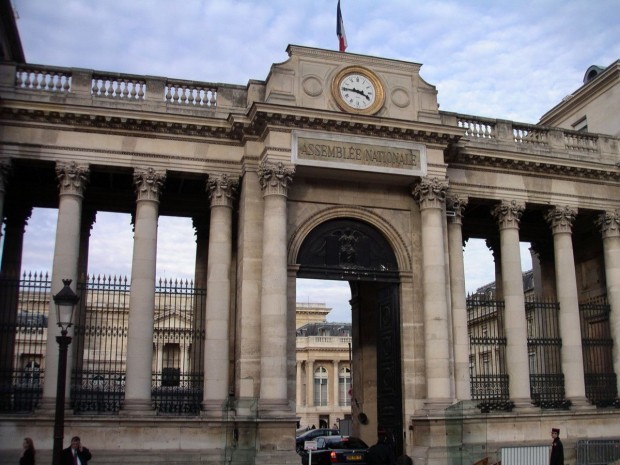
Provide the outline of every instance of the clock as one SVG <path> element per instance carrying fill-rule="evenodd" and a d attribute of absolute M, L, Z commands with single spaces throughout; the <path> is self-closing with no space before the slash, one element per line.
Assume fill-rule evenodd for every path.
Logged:
<path fill-rule="evenodd" d="M 383 105 L 385 93 L 381 82 L 375 74 L 365 68 L 356 66 L 343 68 L 335 77 L 332 83 L 332 93 L 339 107 L 344 110 L 355 113 L 368 115 L 376 113 Z"/>

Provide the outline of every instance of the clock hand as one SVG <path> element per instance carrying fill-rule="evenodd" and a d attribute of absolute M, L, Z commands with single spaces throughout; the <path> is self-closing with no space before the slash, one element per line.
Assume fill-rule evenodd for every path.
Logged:
<path fill-rule="evenodd" d="M 368 100 L 370 100 L 370 98 L 367 94 L 363 92 L 364 91 L 359 89 L 353 88 L 343 88 L 343 90 L 347 91 L 351 91 L 359 94 L 366 98 Z"/>

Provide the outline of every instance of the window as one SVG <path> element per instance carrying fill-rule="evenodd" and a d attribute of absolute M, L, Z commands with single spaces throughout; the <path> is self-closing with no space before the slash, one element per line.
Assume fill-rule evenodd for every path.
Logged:
<path fill-rule="evenodd" d="M 351 373 L 349 367 L 344 367 L 340 370 L 339 377 L 339 406 L 349 406 L 351 405 L 350 401 L 351 397 L 350 393 L 351 387 Z"/>
<path fill-rule="evenodd" d="M 314 406 L 327 406 L 328 377 L 326 367 L 320 366 L 315 370 L 314 377 Z"/>
<path fill-rule="evenodd" d="M 575 131 L 586 132 L 588 132 L 588 127 L 587 118 L 588 117 L 584 116 L 583 117 L 573 124 L 572 126 Z"/>

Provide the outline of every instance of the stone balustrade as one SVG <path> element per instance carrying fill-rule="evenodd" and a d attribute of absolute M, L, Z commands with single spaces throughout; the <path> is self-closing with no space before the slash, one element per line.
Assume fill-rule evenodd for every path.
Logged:
<path fill-rule="evenodd" d="M 464 133 L 461 143 L 473 147 L 492 146 L 503 151 L 517 151 L 521 153 L 533 152 L 556 158 L 576 159 L 614 165 L 618 168 L 620 161 L 620 146 L 618 138 L 612 136 L 515 122 L 446 112 L 442 112 L 442 123 L 455 126 L 463 129 Z"/>
<path fill-rule="evenodd" d="M 0 88 L 5 96 L 13 91 L 16 98 L 46 101 L 63 97 L 65 103 L 88 104 L 83 100 L 88 99 L 91 106 L 100 106 L 109 107 L 113 102 L 118 105 L 141 105 L 139 109 L 147 109 L 143 104 L 151 104 L 149 109 L 171 113 L 185 113 L 189 110 L 214 112 L 220 107 L 228 112 L 240 112 L 246 109 L 247 93 L 246 86 L 207 83 L 153 76 L 144 76 L 96 71 L 76 68 L 61 68 L 42 65 L 22 64 L 1 64 L 0 69 Z"/>
<path fill-rule="evenodd" d="M 297 349 L 304 348 L 310 348 L 327 347 L 335 349 L 348 349 L 349 345 L 352 341 L 352 337 L 342 336 L 307 336 L 305 337 L 297 337 L 296 339 Z"/>

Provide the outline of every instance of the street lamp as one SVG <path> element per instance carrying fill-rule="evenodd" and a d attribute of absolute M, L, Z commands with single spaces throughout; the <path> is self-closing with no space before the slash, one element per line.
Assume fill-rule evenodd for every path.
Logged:
<path fill-rule="evenodd" d="M 57 316 L 57 323 L 61 330 L 61 335 L 56 337 L 59 347 L 58 376 L 57 382 L 56 403 L 54 427 L 53 458 L 53 465 L 60 465 L 63 447 L 64 431 L 64 413 L 67 361 L 67 355 L 68 347 L 73 339 L 67 335 L 68 329 L 72 324 L 74 310 L 79 298 L 70 287 L 72 279 L 62 279 L 64 286 L 53 298 L 56 306 Z"/>

